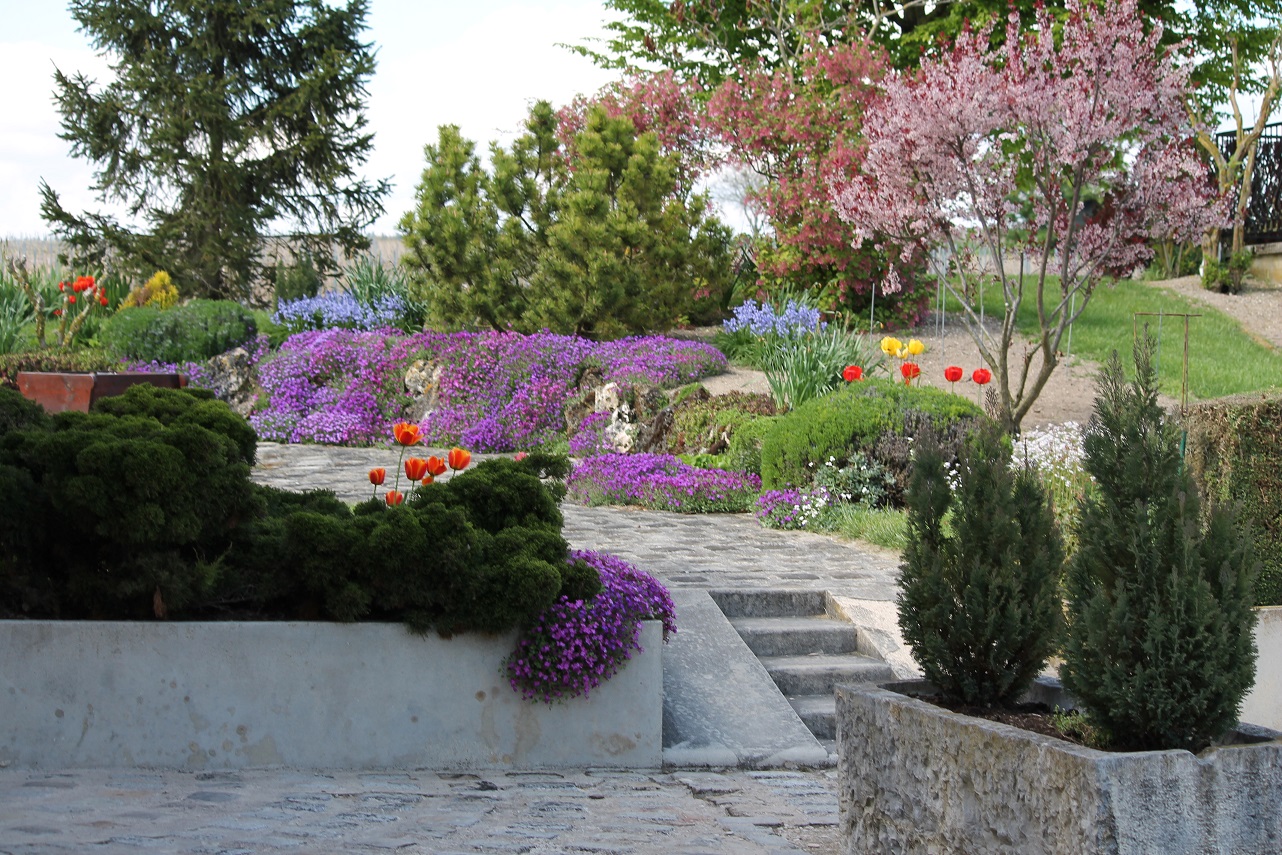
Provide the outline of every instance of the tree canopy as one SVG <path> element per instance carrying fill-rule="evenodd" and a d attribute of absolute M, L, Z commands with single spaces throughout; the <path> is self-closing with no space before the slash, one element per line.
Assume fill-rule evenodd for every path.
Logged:
<path fill-rule="evenodd" d="M 360 179 L 355 171 L 373 149 L 364 114 L 365 85 L 375 66 L 373 47 L 361 41 L 369 0 L 352 0 L 338 7 L 319 0 L 260 0 L 249 5 L 235 0 L 71 0 L 71 12 L 95 48 L 110 59 L 114 79 L 101 86 L 81 73 L 55 72 L 57 106 L 62 114 L 61 137 L 71 143 L 72 154 L 96 165 L 94 189 L 103 203 L 124 205 L 125 221 L 100 213 L 75 214 L 64 209 L 55 190 L 41 181 L 42 217 L 73 247 L 79 263 L 95 263 L 110 254 L 123 269 L 144 274 L 166 269 L 186 293 L 221 297 L 242 296 L 264 267 L 260 259 L 264 234 L 269 227 L 286 228 L 294 250 L 314 257 L 320 265 L 331 265 L 335 246 L 349 253 L 369 246 L 363 231 L 380 213 L 389 182 Z"/>

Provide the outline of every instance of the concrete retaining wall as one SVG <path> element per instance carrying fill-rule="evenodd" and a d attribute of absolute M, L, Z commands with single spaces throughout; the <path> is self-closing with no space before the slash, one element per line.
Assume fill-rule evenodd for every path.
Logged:
<path fill-rule="evenodd" d="M 1255 635 L 1258 653 L 1254 686 L 1244 702 L 1239 718 L 1243 721 L 1282 731 L 1282 606 L 1256 608 L 1257 620 Z"/>
<path fill-rule="evenodd" d="M 270 622 L 170 623 L 0 621 L 0 764 L 31 768 L 148 766 L 195 770 L 271 766 L 348 769 L 425 767 L 430 768 L 659 767 L 662 759 L 662 625 L 646 621 L 641 640 L 644 651 L 589 696 L 553 706 L 522 701 L 501 675 L 501 662 L 513 647 L 514 636 L 416 637 L 397 624 L 274 623 Z"/>
<path fill-rule="evenodd" d="M 839 776 L 844 851 L 852 855 L 871 852 L 1036 855 L 1154 855 L 1254 855 L 1282 853 L 1282 740 L 1210 749 L 1197 756 L 1185 751 L 1111 753 L 1098 751 L 1004 725 L 959 715 L 885 689 L 842 686 L 837 689 Z"/>

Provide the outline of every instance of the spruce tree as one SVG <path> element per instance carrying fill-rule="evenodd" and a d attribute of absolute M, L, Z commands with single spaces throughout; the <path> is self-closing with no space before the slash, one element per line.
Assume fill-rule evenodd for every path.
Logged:
<path fill-rule="evenodd" d="M 352 0 L 339 6 L 317 0 L 73 0 L 70 10 L 84 32 L 111 63 L 114 79 L 100 87 L 82 74 L 55 73 L 57 104 L 63 116 L 61 137 L 71 143 L 71 153 L 96 164 L 96 190 L 104 201 L 124 203 L 129 222 L 101 213 L 75 214 L 64 209 L 56 192 L 42 181 L 42 217 L 74 248 L 76 264 L 97 266 L 109 252 L 124 271 L 149 276 L 157 270 L 168 270 L 185 295 L 223 297 L 245 297 L 253 280 L 267 271 L 261 258 L 263 233 L 269 226 L 289 229 L 294 251 L 333 269 L 335 246 L 349 253 L 369 247 L 363 231 L 380 213 L 389 184 L 356 178 L 355 169 L 372 151 L 372 135 L 364 132 L 365 83 L 374 70 L 374 50 L 360 40 L 369 0 Z"/>
<path fill-rule="evenodd" d="M 907 493 L 908 544 L 900 571 L 899 626 L 923 672 L 946 699 L 973 705 L 989 706 L 1013 703 L 1043 668 L 1056 643 L 1063 617 L 1059 590 L 1064 551 L 1050 504 L 1036 475 L 1027 470 L 1012 473 L 1010 445 L 991 422 L 977 429 L 966 441 L 950 487 L 950 471 L 936 438 L 918 435 Z M 944 520 L 951 509 L 953 515 L 947 529 Z"/>
<path fill-rule="evenodd" d="M 1085 465 L 1099 489 L 1080 503 L 1079 544 L 1068 572 L 1068 631 L 1061 674 L 1064 684 L 1082 704 L 1088 716 L 1118 748 L 1200 750 L 1236 722 L 1237 712 L 1254 676 L 1252 589 L 1256 570 L 1251 543 L 1231 507 L 1212 506 L 1204 514 L 1196 488 L 1181 459 L 1179 435 L 1158 404 L 1153 339 L 1146 334 L 1135 346 L 1136 377 L 1128 384 L 1116 350 L 1100 375 L 1100 390 L 1085 438 Z"/>

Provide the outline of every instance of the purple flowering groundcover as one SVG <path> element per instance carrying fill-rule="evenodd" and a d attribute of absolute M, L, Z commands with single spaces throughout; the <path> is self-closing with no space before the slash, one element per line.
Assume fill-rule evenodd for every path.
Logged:
<path fill-rule="evenodd" d="M 576 465 L 566 481 L 567 499 L 588 505 L 615 504 L 633 504 L 652 509 L 687 513 L 740 512 L 748 510 L 761 485 L 759 476 L 750 473 L 692 467 L 673 455 L 653 454 L 621 454 L 610 453 L 586 458 Z"/>
<path fill-rule="evenodd" d="M 561 599 L 538 617 L 533 625 L 519 636 L 517 647 L 504 664 L 511 686 L 525 698 L 551 703 L 585 695 L 618 672 L 639 647 L 640 622 L 649 619 L 662 620 L 664 641 L 676 630 L 675 609 L 667 590 L 656 579 L 616 556 L 588 551 L 571 552 L 568 561 L 583 560 L 599 572 L 603 590 L 591 601 Z"/>
<path fill-rule="evenodd" d="M 263 440 L 344 444 L 370 444 L 383 442 L 411 399 L 402 382 L 407 369 L 416 359 L 440 366 L 435 408 L 421 424 L 428 444 L 459 445 L 480 452 L 503 452 L 534 448 L 564 434 L 564 407 L 578 391 L 576 383 L 592 365 L 598 368 L 604 382 L 673 386 L 726 370 L 725 356 L 709 345 L 652 336 L 597 343 L 571 336 L 490 332 L 420 333 L 405 335 L 389 330 L 370 331 L 331 329 L 294 334 L 259 364 L 259 380 L 269 404 L 249 419 Z"/>

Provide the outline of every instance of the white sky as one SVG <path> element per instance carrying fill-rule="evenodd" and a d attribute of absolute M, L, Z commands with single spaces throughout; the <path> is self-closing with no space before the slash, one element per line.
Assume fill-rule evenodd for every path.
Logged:
<path fill-rule="evenodd" d="M 367 117 L 376 148 L 360 173 L 371 179 L 389 178 L 394 185 L 372 233 L 393 235 L 398 219 L 412 207 L 414 190 L 424 165 L 423 145 L 435 141 L 439 124 L 457 124 L 483 154 L 493 138 L 508 142 L 519 130 L 531 103 L 542 98 L 561 106 L 579 92 L 593 93 L 613 77 L 557 43 L 578 44 L 599 35 L 606 12 L 600 0 L 371 0 L 365 39 L 377 46 L 377 69 L 368 86 Z M 100 81 L 107 75 L 107 62 L 95 54 L 61 0 L 0 0 L 0 80 L 4 93 L 0 124 L 0 237 L 35 237 L 49 233 L 39 214 L 39 180 L 45 179 L 71 212 L 102 208 L 89 190 L 93 171 L 87 161 L 70 158 L 68 144 L 59 138 L 60 116 L 53 104 L 53 66 L 70 75 L 78 71 Z"/>

